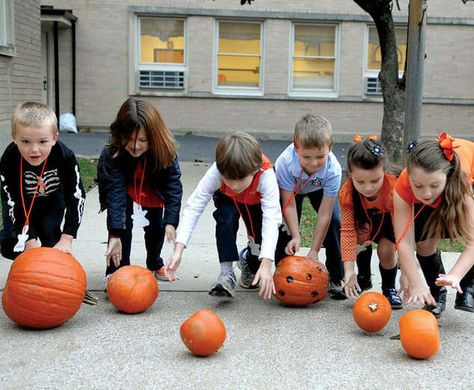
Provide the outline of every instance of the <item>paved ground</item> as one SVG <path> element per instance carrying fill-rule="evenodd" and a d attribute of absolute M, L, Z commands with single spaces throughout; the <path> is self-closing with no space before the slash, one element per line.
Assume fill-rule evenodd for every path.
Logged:
<path fill-rule="evenodd" d="M 19 328 L 0 311 L 0 389 L 46 388 L 63 389 L 187 388 L 212 389 L 222 388 L 239 389 L 327 388 L 362 389 L 391 388 L 396 389 L 441 388 L 472 389 L 474 373 L 474 315 L 453 309 L 454 293 L 449 292 L 447 309 L 440 321 L 441 348 L 439 354 L 427 361 L 413 360 L 405 355 L 399 342 L 389 339 L 398 333 L 398 319 L 404 311 L 395 312 L 386 328 L 377 334 L 369 335 L 358 329 L 352 318 L 352 302 L 326 300 L 306 308 L 290 308 L 282 306 L 275 299 L 263 302 L 256 293 L 239 289 L 234 300 L 224 301 L 208 296 L 207 291 L 219 271 L 213 233 L 212 207 L 208 207 L 200 220 L 179 272 L 180 281 L 160 284 L 160 296 L 151 309 L 139 315 L 126 315 L 116 311 L 102 291 L 101 282 L 105 268 L 104 259 L 106 233 L 104 213 L 98 214 L 98 197 L 95 189 L 88 193 L 83 223 L 73 249 L 87 273 L 89 286 L 101 299 L 96 307 L 83 305 L 75 317 L 61 327 L 45 331 L 35 331 Z M 179 338 L 179 327 L 186 318 L 200 308 L 210 308 L 220 315 L 226 325 L 229 336 L 220 352 L 208 358 L 196 358 L 188 352 Z M 182 162 L 185 200 L 209 165 L 205 163 Z M 144 265 L 144 245 L 141 231 L 136 231 L 131 259 L 134 264 Z M 11 262 L 0 258 L 0 285 L 4 285 Z M 448 267 L 456 260 L 456 254 L 442 254 Z M 380 280 L 378 272 L 374 272 L 374 290 L 379 292 Z M 171 254 L 171 245 L 164 245 L 164 258 Z M 246 243 L 242 232 L 237 239 L 241 247 Z M 375 257 L 371 269 L 377 270 Z"/>

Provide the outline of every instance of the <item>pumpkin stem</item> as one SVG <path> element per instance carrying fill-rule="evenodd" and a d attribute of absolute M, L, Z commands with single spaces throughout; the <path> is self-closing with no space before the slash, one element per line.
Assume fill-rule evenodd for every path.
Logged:
<path fill-rule="evenodd" d="M 378 304 L 376 303 L 370 303 L 368 306 L 371 312 L 375 312 L 378 308 Z"/>
<path fill-rule="evenodd" d="M 95 305 L 97 305 L 98 301 L 98 297 L 92 294 L 90 291 L 86 290 L 85 296 L 82 302 L 86 304 L 94 306 Z"/>

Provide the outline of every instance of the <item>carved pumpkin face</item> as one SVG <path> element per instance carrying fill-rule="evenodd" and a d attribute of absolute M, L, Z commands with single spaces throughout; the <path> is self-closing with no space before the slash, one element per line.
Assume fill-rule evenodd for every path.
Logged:
<path fill-rule="evenodd" d="M 293 306 L 302 306 L 312 304 L 325 298 L 327 292 L 329 280 L 329 275 L 324 264 L 318 261 L 312 260 L 306 257 L 296 256 L 288 256 L 281 260 L 278 264 L 273 277 L 276 292 L 275 296 L 281 302 L 286 305 Z"/>
<path fill-rule="evenodd" d="M 402 346 L 408 355 L 417 359 L 427 359 L 435 355 L 439 349 L 439 335 L 438 322 L 433 314 L 425 310 L 419 309 L 417 310 L 412 310 L 403 314 L 400 318 L 400 338 Z"/>
<path fill-rule="evenodd" d="M 107 294 L 109 299 L 114 306 L 121 311 L 127 313 L 140 313 L 152 306 L 158 296 L 159 292 L 158 284 L 152 272 L 140 266 L 129 265 L 120 268 L 112 274 L 107 284 Z"/>
<path fill-rule="evenodd" d="M 226 328 L 220 317 L 210 310 L 200 310 L 195 313 L 186 320 L 183 323 L 180 328 L 180 335 L 183 342 L 186 346 L 194 355 L 201 356 L 208 356 L 218 351 L 223 344 L 226 338 Z"/>
<path fill-rule="evenodd" d="M 39 247 L 28 250 L 20 254 L 12 264 L 3 293 L 2 300 L 3 308 L 8 317 L 17 324 L 30 328 L 45 329 L 56 327 L 62 324 L 74 316 L 80 307 L 86 291 L 86 275 L 80 263 L 72 256 L 54 248 Z"/>
<path fill-rule="evenodd" d="M 390 303 L 384 295 L 374 292 L 366 292 L 360 296 L 354 304 L 353 309 L 353 314 L 356 324 L 362 329 L 370 333 L 377 332 L 383 329 L 390 319 L 392 311 Z"/>

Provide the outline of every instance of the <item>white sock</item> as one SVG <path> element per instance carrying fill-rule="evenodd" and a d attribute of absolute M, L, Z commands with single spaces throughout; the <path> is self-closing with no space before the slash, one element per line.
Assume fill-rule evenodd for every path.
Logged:
<path fill-rule="evenodd" d="M 233 262 L 224 262 L 220 263 L 220 269 L 221 273 L 228 272 L 229 272 L 233 271 Z"/>

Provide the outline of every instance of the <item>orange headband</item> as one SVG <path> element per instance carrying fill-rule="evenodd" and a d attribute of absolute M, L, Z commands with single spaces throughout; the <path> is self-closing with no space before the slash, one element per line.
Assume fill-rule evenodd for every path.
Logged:
<path fill-rule="evenodd" d="M 441 148 L 442 148 L 444 154 L 447 160 L 451 162 L 453 160 L 455 152 L 454 150 L 453 141 L 456 139 L 445 132 L 438 135 L 437 139 Z"/>

